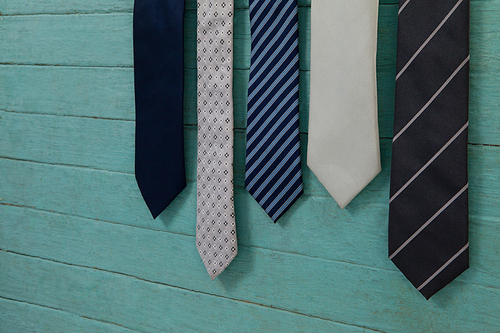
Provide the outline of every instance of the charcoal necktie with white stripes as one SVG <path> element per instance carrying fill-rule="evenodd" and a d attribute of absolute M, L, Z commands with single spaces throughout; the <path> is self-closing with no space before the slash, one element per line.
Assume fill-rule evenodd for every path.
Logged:
<path fill-rule="evenodd" d="M 390 197 L 389 228 L 389 257 L 420 292 L 428 299 L 469 267 L 467 151 L 469 54 L 469 0 L 448 0 L 430 1 L 400 0 L 399 14 L 395 114 Z"/>
<path fill-rule="evenodd" d="M 251 64 L 248 94 L 247 135 L 245 187 L 263 208 L 273 221 L 277 221 L 300 196 L 303 192 L 299 132 L 299 116 L 298 107 L 299 69 L 297 0 L 278 0 L 274 1 L 258 0 L 250 0 L 251 42 Z"/>

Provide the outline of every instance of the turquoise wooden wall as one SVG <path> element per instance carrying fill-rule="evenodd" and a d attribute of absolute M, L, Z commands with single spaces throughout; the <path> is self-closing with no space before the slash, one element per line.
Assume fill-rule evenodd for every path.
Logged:
<path fill-rule="evenodd" d="M 500 332 L 500 38 L 500 0 L 472 0 L 471 13 L 470 190 L 470 269 L 427 302 L 387 258 L 387 223 L 390 155 L 393 115 L 397 10 L 396 0 L 380 0 L 378 75 L 380 141 L 382 150 L 382 172 L 346 209 L 341 211 L 305 164 L 308 119 L 310 0 L 299 0 L 301 67 L 301 122 L 305 194 L 278 223 L 274 225 L 243 188 L 245 107 L 250 52 L 248 0 L 237 0 L 235 15 L 235 170 L 237 223 L 240 252 L 228 269 L 212 283 L 195 249 L 195 140 L 196 136 L 195 53 L 196 16 L 194 0 L 187 1 L 185 28 L 186 38 L 185 132 L 188 186 L 157 220 L 152 220 L 137 188 L 133 174 L 134 146 L 134 116 L 132 40 L 132 0 L 1 0 L 0 7 L 0 332 L 444 332 Z"/>

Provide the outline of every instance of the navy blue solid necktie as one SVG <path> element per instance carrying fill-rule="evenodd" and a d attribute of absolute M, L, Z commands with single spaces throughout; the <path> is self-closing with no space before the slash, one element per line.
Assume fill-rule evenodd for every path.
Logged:
<path fill-rule="evenodd" d="M 389 221 L 389 257 L 420 292 L 428 299 L 469 267 L 467 149 L 469 57 L 469 0 L 410 1 L 400 0 L 399 14 L 395 113 L 391 179 Z"/>
<path fill-rule="evenodd" d="M 183 30 L 184 0 L 135 0 L 133 26 L 136 116 L 136 135 L 135 176 L 142 195 L 153 217 L 155 219 L 186 186 L 185 173 L 183 127 Z"/>
<path fill-rule="evenodd" d="M 248 95 L 246 164 L 245 187 L 275 223 L 303 193 L 299 131 L 299 66 L 297 0 L 278 0 L 274 1 L 258 0 L 250 0 L 251 44 L 251 64 Z"/>

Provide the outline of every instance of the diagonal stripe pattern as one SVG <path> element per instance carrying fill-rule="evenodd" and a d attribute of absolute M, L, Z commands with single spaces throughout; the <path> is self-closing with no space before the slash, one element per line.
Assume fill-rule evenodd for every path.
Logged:
<path fill-rule="evenodd" d="M 299 98 L 299 68 L 298 35 L 297 0 L 250 0 L 251 46 L 251 64 L 248 93 L 247 134 L 245 187 L 263 208 L 275 223 L 303 193 L 300 154 L 298 98 Z"/>
<path fill-rule="evenodd" d="M 390 194 L 389 227 L 389 257 L 417 289 L 428 299 L 469 267 L 468 216 L 467 144 L 468 117 L 469 27 L 469 0 L 414 1 L 400 0 L 398 31 L 398 45 L 394 131 Z"/>

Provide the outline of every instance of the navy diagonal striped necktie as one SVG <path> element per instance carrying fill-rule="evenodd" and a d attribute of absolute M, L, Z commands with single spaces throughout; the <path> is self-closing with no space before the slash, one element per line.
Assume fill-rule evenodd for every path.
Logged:
<path fill-rule="evenodd" d="M 299 95 L 299 68 L 297 0 L 278 0 L 274 1 L 258 0 L 250 0 L 251 44 L 251 64 L 248 95 L 247 136 L 245 187 L 275 223 L 299 197 L 303 193 L 300 152 L 298 99 Z"/>
<path fill-rule="evenodd" d="M 467 151 L 469 47 L 469 0 L 453 0 L 423 1 L 401 0 L 399 12 L 395 115 L 390 196 L 389 229 L 389 257 L 420 292 L 428 299 L 469 267 Z"/>

